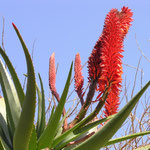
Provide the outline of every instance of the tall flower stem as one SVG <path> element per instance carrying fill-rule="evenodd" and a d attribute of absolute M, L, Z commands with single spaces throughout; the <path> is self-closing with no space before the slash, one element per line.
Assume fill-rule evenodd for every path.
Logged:
<path fill-rule="evenodd" d="M 75 91 L 77 92 L 78 96 L 80 99 L 81 105 L 85 104 L 84 103 L 83 96 L 83 85 L 84 79 L 82 75 L 82 71 L 81 62 L 80 54 L 78 53 L 77 52 L 75 59 L 74 68 L 75 76 L 74 74 L 75 86 Z"/>
<path fill-rule="evenodd" d="M 91 103 L 95 93 L 96 87 L 98 80 L 97 78 L 91 82 L 88 93 L 86 99 L 85 103 L 84 103 L 79 112 L 73 121 L 70 123 L 69 128 L 73 127 L 73 126 L 84 118 L 89 107 Z"/>
<path fill-rule="evenodd" d="M 56 84 L 56 76 L 55 61 L 55 53 L 54 53 L 50 56 L 49 65 L 49 86 L 52 94 L 53 94 L 59 104 L 60 98 L 60 97 L 56 89 L 55 82 Z M 67 128 L 67 118 L 66 116 L 64 123 L 63 130 L 65 131 Z M 62 114 L 64 117 L 66 115 L 66 111 L 64 107 Z"/>
<path fill-rule="evenodd" d="M 89 115 L 84 123 L 83 125 L 82 123 L 82 126 L 86 124 L 95 118 L 98 114 L 104 105 L 105 104 L 109 91 L 108 93 L 108 88 L 105 89 L 107 90 L 105 90 L 101 99 L 92 113 Z"/>

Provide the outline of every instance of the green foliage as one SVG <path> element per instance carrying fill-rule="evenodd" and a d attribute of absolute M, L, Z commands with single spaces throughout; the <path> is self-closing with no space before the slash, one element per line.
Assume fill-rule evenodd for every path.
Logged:
<path fill-rule="evenodd" d="M 0 149 L 3 150 L 4 150 L 4 149 L 1 139 L 0 140 Z"/>
<path fill-rule="evenodd" d="M 141 136 L 145 135 L 150 134 L 150 131 L 144 131 L 146 132 L 142 132 L 129 135 L 118 138 L 110 140 L 109 140 L 105 146 L 106 146 L 120 142 L 131 139 Z"/>
<path fill-rule="evenodd" d="M 41 92 L 38 86 L 37 84 L 38 101 L 38 115 L 37 124 L 37 128 L 36 128 L 38 139 L 40 137 L 45 128 L 45 122 L 46 124 L 45 119 L 45 97 L 44 93 L 43 84 L 40 74 L 39 75 L 40 82 L 41 88 Z"/>
<path fill-rule="evenodd" d="M 20 82 L 18 78 L 17 73 L 16 73 L 14 68 L 11 62 L 3 49 L 0 47 L 0 53 L 4 60 L 8 68 L 12 78 L 14 85 L 16 89 L 16 91 L 18 95 L 20 101 L 21 107 L 23 104 L 25 94 L 24 93 Z"/>
<path fill-rule="evenodd" d="M 61 148 L 68 143 L 81 136 L 86 132 L 100 124 L 112 118 L 114 115 L 108 117 L 107 118 L 101 119 L 92 123 L 88 123 L 90 124 L 83 126 L 85 127 L 81 127 L 82 124 L 86 121 L 88 117 L 83 120 L 67 131 L 63 134 L 56 138 L 53 143 L 53 147 L 57 146 L 57 148 Z M 56 145 L 58 144 L 59 146 Z"/>
<path fill-rule="evenodd" d="M 33 126 L 32 133 L 30 138 L 29 147 L 28 145 L 28 150 L 37 150 L 37 135 L 34 124 Z"/>
<path fill-rule="evenodd" d="M 140 98 L 145 91 L 149 86 L 150 84 L 150 80 L 137 94 L 137 95 L 132 98 L 116 115 L 107 123 L 94 135 L 86 141 L 84 142 L 73 150 L 86 150 L 87 148 L 92 149 L 98 150 L 99 149 L 103 147 L 109 140 L 118 130 L 129 115 L 132 110 L 137 103 Z"/>
<path fill-rule="evenodd" d="M 65 103 L 69 88 L 71 76 L 73 63 L 72 62 L 70 69 L 68 77 L 66 83 L 65 87 L 63 92 L 59 103 L 52 117 L 48 123 L 47 127 L 46 128 L 41 136 L 38 141 L 38 148 L 43 149 L 41 148 L 51 147 L 51 143 L 53 142 L 55 134 L 56 134 L 57 127 L 58 127 L 61 116 Z"/>
<path fill-rule="evenodd" d="M 0 98 L 0 130 L 1 134 L 0 134 L 2 137 L 2 138 L 5 142 L 6 143 L 11 147 L 12 147 L 11 142 L 11 138 L 9 132 L 7 120 L 6 113 L 6 108 L 4 100 L 4 98 Z"/>
<path fill-rule="evenodd" d="M 19 118 L 21 111 L 21 107 L 16 90 L 11 79 L 11 78 L 8 73 L 4 65 L 0 59 L 0 80 L 3 93 L 6 106 L 7 118 L 8 116 L 8 121 L 10 125 L 9 128 L 10 126 L 11 135 L 13 136 L 19 120 Z"/>
<path fill-rule="evenodd" d="M 17 150 L 24 150 L 28 149 L 29 140 L 31 135 L 34 121 L 35 108 L 36 104 L 36 87 L 35 76 L 34 69 L 30 55 L 26 46 L 18 30 L 15 25 L 13 25 L 19 39 L 22 45 L 26 59 L 27 65 L 28 80 L 27 81 L 27 88 L 25 97 L 24 102 L 22 109 L 22 110 L 17 127 L 15 131 L 13 142 L 14 149 Z"/>

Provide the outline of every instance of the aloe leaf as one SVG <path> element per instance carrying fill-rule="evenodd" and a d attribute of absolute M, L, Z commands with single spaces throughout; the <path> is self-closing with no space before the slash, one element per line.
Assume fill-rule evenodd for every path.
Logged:
<path fill-rule="evenodd" d="M 12 146 L 11 141 L 10 135 L 8 129 L 7 119 L 6 114 L 6 110 L 5 103 L 3 98 L 0 98 L 0 127 L 2 131 L 3 137 L 0 133 L 1 138 L 2 136 L 4 141 L 5 139 L 5 141 L 8 145 Z"/>
<path fill-rule="evenodd" d="M 12 79 L 14 83 L 14 85 L 16 89 L 19 99 L 21 106 L 23 105 L 24 97 L 24 93 L 20 82 L 18 78 L 17 73 L 16 73 L 14 68 L 11 62 L 3 49 L 0 47 L 0 53 L 4 60 L 8 68 L 11 75 Z"/>
<path fill-rule="evenodd" d="M 61 135 L 62 131 L 63 131 L 63 127 L 62 127 L 65 120 L 70 110 L 68 110 L 66 114 L 65 113 L 65 117 L 64 115 L 63 117 L 59 123 L 58 127 L 56 131 L 57 135 L 56 133 L 55 139 L 56 138 Z"/>
<path fill-rule="evenodd" d="M 36 103 L 36 87 L 35 76 L 33 64 L 29 53 L 27 48 L 16 26 L 13 23 L 13 26 L 15 30 L 23 48 L 26 59 L 27 67 L 27 75 L 28 73 L 27 86 L 26 93 L 23 106 L 22 109 L 21 115 L 19 120 L 18 125 L 15 132 L 14 137 L 13 145 L 15 150 L 27 150 L 30 138 L 32 132 L 32 128 L 34 123 L 34 118 Z"/>
<path fill-rule="evenodd" d="M 7 145 L 4 140 L 0 137 L 0 148 L 3 148 L 1 149 L 0 150 L 11 150 Z"/>
<path fill-rule="evenodd" d="M 70 136 L 70 133 L 72 136 L 72 132 L 79 127 L 86 121 L 84 120 L 83 120 L 78 123 L 73 127 L 68 130 L 61 135 L 54 139 L 53 144 L 52 142 L 52 147 L 58 146 L 56 145 L 58 144 L 62 141 L 69 136 Z"/>
<path fill-rule="evenodd" d="M 9 147 L 7 148 L 12 149 L 12 143 L 9 142 L 11 141 L 9 141 L 7 136 L 5 135 L 4 131 L 1 126 L 0 124 L 0 137 L 3 144 L 4 145 L 6 145 L 3 147 Z"/>
<path fill-rule="evenodd" d="M 63 148 L 65 145 L 74 140 L 78 140 L 77 138 L 81 137 L 79 138 L 81 138 L 90 133 L 91 133 L 90 129 L 91 130 L 98 125 L 114 117 L 116 115 L 112 115 L 110 116 L 109 116 L 106 118 L 101 119 L 94 122 L 88 124 L 81 128 L 78 128 L 71 132 L 65 137 L 61 138 L 61 143 L 57 144 L 59 145 L 55 147 L 57 148 L 55 148 L 56 150 L 59 149 Z"/>
<path fill-rule="evenodd" d="M 51 115 L 50 115 L 48 123 L 49 122 L 52 120 L 54 113 L 55 107 L 53 105 L 51 112 Z"/>
<path fill-rule="evenodd" d="M 134 150 L 150 150 L 150 143 L 149 145 L 143 146 L 136 149 Z"/>
<path fill-rule="evenodd" d="M 115 116 L 116 115 L 112 115 L 105 118 L 101 119 L 100 119 L 91 123 L 88 124 L 82 127 L 75 130 L 74 133 L 79 133 L 77 134 L 82 133 L 86 132 L 100 124 L 107 121 L 108 120 L 109 120 Z"/>
<path fill-rule="evenodd" d="M 107 142 L 105 146 L 106 146 L 120 142 L 130 139 L 134 138 L 145 135 L 150 134 L 150 131 L 144 131 L 146 132 L 133 133 L 135 134 L 128 135 L 118 138 L 112 139 Z"/>
<path fill-rule="evenodd" d="M 61 135 L 56 138 L 55 139 L 52 144 L 52 147 L 56 147 L 56 145 L 60 143 L 61 142 L 62 142 L 61 144 L 65 145 L 64 142 L 67 143 L 67 142 L 63 140 L 68 138 L 68 142 L 69 142 L 75 139 L 76 137 L 73 136 L 77 136 L 77 137 L 81 135 L 83 133 L 86 132 L 88 130 L 83 130 L 83 131 L 83 132 L 82 131 L 82 130 L 79 129 L 81 131 L 82 133 L 76 134 L 78 135 L 74 135 L 73 132 L 80 127 L 86 122 L 90 115 L 88 116 L 84 119 L 82 120 L 70 129 L 65 132 Z M 87 125 L 87 128 L 90 129 L 97 125 L 106 121 L 113 117 L 113 116 L 113 115 L 106 118 L 104 118 L 92 123 L 91 125 L 91 123 Z M 82 129 L 86 129 L 86 125 L 85 128 L 80 128 Z"/>
<path fill-rule="evenodd" d="M 13 135 L 17 126 L 21 111 L 21 107 L 18 97 L 16 90 L 12 81 L 4 65 L 0 59 L 0 77 L 1 85 L 3 93 L 6 106 L 7 116 L 9 121 L 12 135 Z"/>
<path fill-rule="evenodd" d="M 62 95 L 59 102 L 53 115 L 50 121 L 49 121 L 47 126 L 43 133 L 40 137 L 38 141 L 38 149 L 46 148 L 47 147 L 51 147 L 51 145 L 54 139 L 54 137 L 56 133 L 57 127 L 58 127 L 61 116 L 66 100 L 67 95 L 68 93 L 70 82 L 72 72 L 72 68 L 73 64 L 72 62 L 70 69 L 67 80 L 65 86 L 65 87 L 63 91 Z"/>
<path fill-rule="evenodd" d="M 67 137 L 69 137 L 67 136 L 72 137 L 68 134 L 74 135 L 71 133 L 77 129 L 77 128 L 81 127 L 87 123 L 88 121 L 89 123 L 89 119 L 90 120 L 92 115 L 93 115 L 94 112 L 92 112 L 92 113 L 78 123 L 70 129 L 65 132 L 61 135 L 56 138 L 55 139 L 52 144 L 52 147 L 54 147 L 61 142 Z M 107 120 L 105 117 L 103 121 L 105 122 L 105 120 Z M 70 138 L 69 141 L 71 140 Z M 110 117 L 112 117 L 111 115 Z M 74 137 L 73 138 L 74 140 Z"/>
<path fill-rule="evenodd" d="M 84 142 L 82 141 L 86 139 L 84 138 L 87 138 L 91 135 L 95 133 L 97 130 L 97 126 L 91 129 L 86 132 L 85 131 L 82 135 L 81 133 L 79 137 L 78 135 L 80 134 L 78 134 L 76 138 L 74 138 L 74 139 L 70 146 L 64 147 L 65 145 L 62 147 L 61 145 L 61 148 L 63 148 L 63 150 L 71 150 L 82 142 Z M 58 145 L 55 149 L 56 150 L 60 150 L 60 145 L 59 147 Z M 72 135 L 74 136 L 74 134 Z"/>
<path fill-rule="evenodd" d="M 85 150 L 90 149 L 97 150 L 103 147 L 108 141 L 117 131 L 121 126 L 128 116 L 136 104 L 139 100 L 142 95 L 149 86 L 150 85 L 150 81 L 132 98 L 115 116 L 107 123 L 95 134 L 87 140 L 81 144 L 77 146 L 74 150 Z"/>
<path fill-rule="evenodd" d="M 77 132 L 78 133 L 73 132 L 66 137 L 63 141 L 54 148 L 56 150 L 60 150 L 61 149 L 66 145 L 72 141 L 75 142 L 74 145 L 69 146 L 69 148 L 73 149 L 72 148 L 72 146 L 75 146 L 79 144 L 78 142 L 82 142 L 82 139 L 89 135 L 89 134 L 93 134 L 97 131 L 97 127 L 93 127 L 95 128 L 90 129 L 86 132 L 79 133 Z"/>
<path fill-rule="evenodd" d="M 32 133 L 30 138 L 29 147 L 28 145 L 28 150 L 37 150 L 37 136 L 34 124 L 33 126 Z"/>
<path fill-rule="evenodd" d="M 38 139 L 44 130 L 45 128 L 45 98 L 43 86 L 42 80 L 40 76 L 40 74 L 38 74 L 39 76 L 41 88 L 41 92 L 40 90 L 38 86 L 37 85 L 38 100 L 38 113 L 37 128 L 36 127 L 37 135 Z"/>
<path fill-rule="evenodd" d="M 2 143 L 1 138 L 0 139 L 0 150 L 5 150 Z"/>

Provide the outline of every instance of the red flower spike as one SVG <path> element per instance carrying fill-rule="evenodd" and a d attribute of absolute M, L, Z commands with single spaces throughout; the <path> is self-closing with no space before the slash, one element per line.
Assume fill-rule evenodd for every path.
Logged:
<path fill-rule="evenodd" d="M 118 10 L 116 9 L 112 9 L 108 14 L 106 17 L 105 21 L 104 30 L 103 28 L 102 39 L 101 37 L 102 42 L 101 57 L 100 56 L 101 61 L 102 61 L 100 65 L 101 71 L 101 75 L 99 79 L 99 90 L 100 94 L 103 93 L 106 87 L 109 88 L 109 94 L 106 100 L 104 113 L 106 117 L 108 116 L 116 113 L 118 109 L 119 105 L 119 98 L 120 90 L 122 79 L 121 74 L 122 76 L 122 63 L 121 58 L 124 57 L 120 54 L 124 51 L 122 50 L 123 46 L 123 41 L 122 39 L 123 35 L 121 25 L 120 18 L 118 14 Z"/>
<path fill-rule="evenodd" d="M 52 53 L 51 57 L 50 55 L 49 64 L 49 86 L 52 93 L 56 92 L 55 81 L 56 83 L 56 75 L 55 62 L 55 53 Z"/>
<path fill-rule="evenodd" d="M 82 74 L 81 60 L 80 55 L 78 52 L 75 57 L 74 71 L 75 73 L 74 77 L 75 83 L 75 90 L 80 98 L 84 95 L 82 94 L 83 92 L 83 84 L 84 80 Z"/>
<path fill-rule="evenodd" d="M 106 100 L 105 109 L 104 113 L 106 117 L 108 116 L 116 113 L 118 109 L 119 105 L 119 97 L 122 80 L 122 57 L 123 57 L 121 53 L 123 52 L 123 41 L 127 33 L 129 28 L 131 25 L 132 18 L 131 18 L 133 14 L 130 9 L 127 8 L 129 7 L 123 7 L 120 13 L 117 9 L 112 9 L 107 15 L 105 21 L 103 32 L 95 46 L 90 57 L 89 56 L 88 67 L 89 76 L 88 78 L 90 82 L 94 79 L 98 78 L 98 85 L 97 90 L 99 91 L 99 95 L 97 96 L 97 100 L 101 100 L 101 97 L 104 92 L 107 86 L 109 93 L 108 97 Z"/>
<path fill-rule="evenodd" d="M 132 19 L 133 13 L 130 11 L 132 10 L 127 7 L 124 7 L 120 10 L 122 11 L 118 13 L 120 19 L 121 27 L 123 33 L 122 37 L 124 40 L 124 38 L 128 32 L 128 30 L 131 25 L 131 22 L 134 20 Z"/>
<path fill-rule="evenodd" d="M 122 32 L 120 23 L 118 15 L 118 10 L 116 9 L 112 9 L 108 14 L 106 17 L 103 32 L 101 36 L 101 55 L 99 59 L 101 60 L 100 67 L 101 71 L 101 75 L 99 79 L 99 86 L 98 90 L 103 93 L 106 87 L 107 85 L 107 87 L 114 82 L 118 81 L 120 84 L 122 72 L 122 63 L 121 58 L 123 57 L 121 54 L 122 51 L 123 53 L 122 47 L 123 47 L 121 35 L 122 35 Z"/>
<path fill-rule="evenodd" d="M 102 35 L 102 41 L 101 58 L 100 56 L 101 61 L 102 61 L 100 65 L 102 70 L 101 72 L 101 76 L 99 79 L 99 90 L 101 94 L 104 91 L 105 87 L 109 87 L 109 94 L 106 100 L 105 107 L 105 112 L 104 110 L 105 117 L 117 113 L 119 105 L 119 97 L 122 80 L 122 62 L 121 58 L 124 57 L 120 54 L 124 51 L 122 50 L 123 46 L 123 42 L 124 38 L 126 35 L 131 24 L 132 18 L 131 18 L 133 14 L 132 14 L 131 10 L 126 7 L 123 7 L 121 12 L 119 12 L 115 9 L 112 9 L 107 16 L 105 20 L 105 23 Z"/>
<path fill-rule="evenodd" d="M 107 117 L 109 116 L 117 113 L 119 105 L 120 104 L 118 95 L 117 95 L 112 92 L 110 92 L 108 96 L 107 100 L 104 107 L 105 109 L 104 113 L 106 118 Z"/>
<path fill-rule="evenodd" d="M 89 58 L 88 63 L 88 75 L 89 73 L 88 79 L 90 83 L 91 81 L 99 78 L 100 76 L 101 70 L 100 66 L 101 60 L 100 58 L 101 54 L 101 37 L 100 37 L 95 46 L 94 47 L 94 48 Z"/>

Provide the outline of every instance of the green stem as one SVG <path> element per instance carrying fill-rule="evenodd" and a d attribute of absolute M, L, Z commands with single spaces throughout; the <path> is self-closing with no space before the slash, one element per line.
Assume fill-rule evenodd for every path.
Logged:
<path fill-rule="evenodd" d="M 94 96 L 96 87 L 98 80 L 99 79 L 96 79 L 92 81 L 90 85 L 86 100 L 82 107 L 81 108 L 79 112 L 75 118 L 70 124 L 69 126 L 70 128 L 73 127 L 73 126 L 84 118 L 89 107 L 91 103 Z"/>
<path fill-rule="evenodd" d="M 83 125 L 82 123 L 82 126 L 86 124 L 95 118 L 99 112 L 102 108 L 105 103 L 106 100 L 108 95 L 108 90 L 107 88 L 104 92 L 104 93 L 101 100 L 99 102 L 95 109 L 88 117 L 84 123 Z"/>

